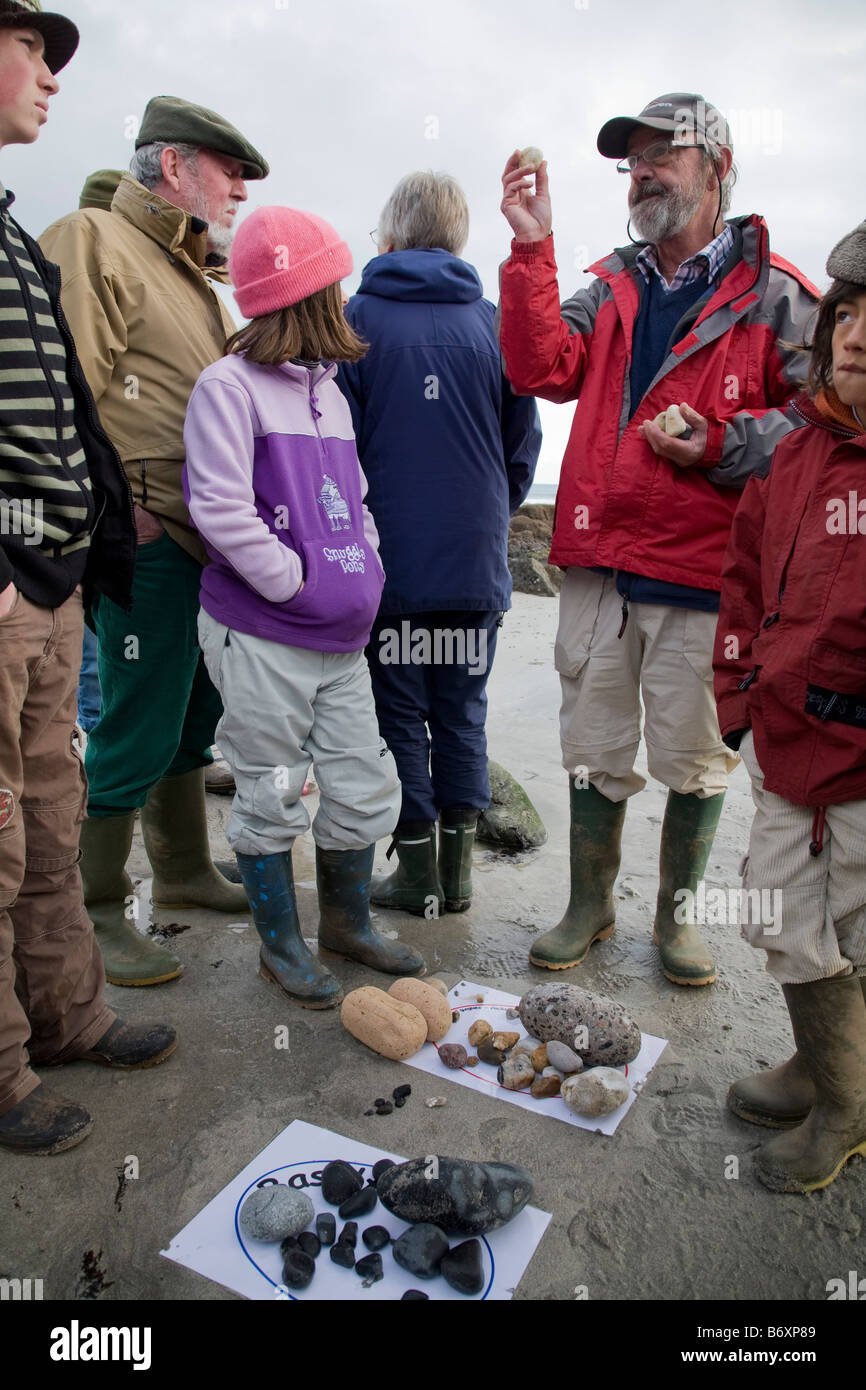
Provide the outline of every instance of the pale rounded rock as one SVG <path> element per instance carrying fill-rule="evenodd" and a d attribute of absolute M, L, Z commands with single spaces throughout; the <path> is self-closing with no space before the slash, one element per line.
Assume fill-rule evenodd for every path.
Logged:
<path fill-rule="evenodd" d="M 589 1118 L 601 1117 L 611 1113 L 625 1103 L 630 1093 L 629 1081 L 621 1072 L 609 1067 L 596 1067 L 575 1076 L 566 1077 L 561 1084 L 561 1094 L 566 1103 L 576 1113 Z"/>
<path fill-rule="evenodd" d="M 521 166 L 531 166 L 533 170 L 537 170 L 542 162 L 544 158 L 542 150 L 538 147 L 530 145 L 520 151 L 520 160 Z"/>
<path fill-rule="evenodd" d="M 637 1056 L 641 1046 L 641 1032 L 621 1004 L 600 995 L 594 995 L 576 985 L 552 982 L 534 986 L 520 1001 L 520 1017 L 524 1027 L 545 1042 L 556 1041 L 563 1042 L 580 1056 L 586 1066 L 618 1066 L 631 1061 Z"/>
<path fill-rule="evenodd" d="M 452 1011 L 447 999 L 427 982 L 419 979 L 411 978 L 402 978 L 394 981 L 387 992 L 391 997 L 413 1006 L 423 1015 L 427 1024 L 427 1042 L 439 1042 L 450 1029 L 452 1021 Z"/>
<path fill-rule="evenodd" d="M 350 992 L 344 999 L 341 1006 L 341 1020 L 348 1031 L 361 1042 L 380 1055 L 400 1062 L 420 1050 L 427 1040 L 428 1022 L 418 1008 L 374 987 L 366 986 Z"/>
<path fill-rule="evenodd" d="M 468 1033 L 468 1037 L 470 1044 L 474 1047 L 486 1039 L 493 1037 L 493 1029 L 491 1024 L 485 1019 L 477 1019 L 470 1026 Z"/>
<path fill-rule="evenodd" d="M 582 1058 L 575 1053 L 569 1046 L 556 1040 L 551 1040 L 546 1044 L 548 1061 L 559 1072 L 565 1075 L 580 1073 L 584 1070 L 584 1064 Z"/>
<path fill-rule="evenodd" d="M 265 1242 L 274 1243 L 304 1231 L 313 1221 L 315 1212 L 312 1202 L 305 1192 L 281 1185 L 269 1185 L 255 1190 L 246 1197 L 239 1214 L 239 1223 L 244 1232 L 252 1238 Z"/>

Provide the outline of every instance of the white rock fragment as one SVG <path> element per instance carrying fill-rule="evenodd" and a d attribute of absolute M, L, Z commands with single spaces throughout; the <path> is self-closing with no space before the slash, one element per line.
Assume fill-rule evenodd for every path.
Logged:
<path fill-rule="evenodd" d="M 566 1103 L 576 1113 L 586 1117 L 600 1117 L 611 1113 L 625 1103 L 629 1096 L 630 1090 L 628 1079 L 614 1068 L 596 1067 L 577 1075 L 566 1077 L 561 1086 L 561 1093 Z"/>

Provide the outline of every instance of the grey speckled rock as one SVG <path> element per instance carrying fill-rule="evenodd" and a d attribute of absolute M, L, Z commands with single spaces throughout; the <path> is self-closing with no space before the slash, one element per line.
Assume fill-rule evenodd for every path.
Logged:
<path fill-rule="evenodd" d="M 520 1212 L 533 1195 L 532 1176 L 520 1166 L 508 1163 L 482 1162 L 429 1156 L 414 1159 L 388 1170 L 377 1184 L 380 1201 L 393 1214 L 409 1222 L 431 1222 L 449 1234 L 479 1235 L 504 1225 Z"/>
<path fill-rule="evenodd" d="M 611 1113 L 625 1103 L 630 1093 L 629 1081 L 620 1071 L 607 1067 L 597 1067 L 578 1075 L 565 1078 L 561 1087 L 562 1097 L 572 1110 L 585 1117 L 600 1117 Z"/>
<path fill-rule="evenodd" d="M 503 767 L 488 759 L 488 768 L 491 792 L 491 804 L 479 817 L 476 832 L 476 841 L 513 852 L 543 845 L 548 838 L 546 829 L 529 797 L 517 781 Z"/>
<path fill-rule="evenodd" d="M 552 1040 L 562 1042 L 575 1051 L 587 1066 L 618 1066 L 631 1061 L 637 1056 L 641 1046 L 641 1031 L 621 1005 L 601 995 L 594 995 L 575 985 L 551 982 L 536 986 L 523 996 L 519 1004 L 520 1019 L 526 1029 L 545 1042 Z"/>
<path fill-rule="evenodd" d="M 243 1231 L 252 1238 L 266 1242 L 278 1242 L 289 1236 L 295 1235 L 306 1229 L 316 1215 L 312 1202 L 306 1193 L 281 1185 L 269 1185 L 254 1190 L 245 1199 L 239 1215 L 239 1223 Z"/>

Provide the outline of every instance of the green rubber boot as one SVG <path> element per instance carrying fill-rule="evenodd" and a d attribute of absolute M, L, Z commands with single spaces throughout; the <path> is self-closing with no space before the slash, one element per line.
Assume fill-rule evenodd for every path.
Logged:
<path fill-rule="evenodd" d="M 801 1194 L 829 1186 L 851 1155 L 866 1154 L 866 997 L 859 978 L 849 975 L 802 984 L 782 986 L 799 1052 L 811 1076 L 817 1097 L 804 1123 L 769 1140 L 756 1154 L 756 1172 L 763 1184 L 774 1191 Z"/>
<path fill-rule="evenodd" d="M 552 970 L 565 969 L 582 962 L 594 941 L 607 939 L 613 934 L 615 919 L 613 888 L 620 861 L 622 830 L 626 812 L 626 801 L 612 802 L 591 785 L 579 787 L 570 779 L 571 826 L 570 831 L 570 900 L 564 916 L 557 926 L 534 942 L 530 952 L 530 963 Z"/>
<path fill-rule="evenodd" d="M 316 845 L 316 870 L 320 917 L 318 940 L 321 954 L 359 962 L 385 973 L 403 976 L 424 974 L 426 967 L 425 959 L 411 947 L 382 936 L 372 927 L 369 915 L 369 892 L 375 845 L 356 851 L 325 850 Z"/>
<path fill-rule="evenodd" d="M 660 856 L 660 879 L 653 942 L 658 945 L 665 976 L 675 984 L 700 987 L 716 980 L 716 968 L 712 957 L 695 926 L 692 904 L 707 863 L 724 801 L 724 792 L 704 799 L 695 794 L 683 794 L 669 790 L 662 830 Z M 674 897 L 687 889 L 691 897 Z"/>
<path fill-rule="evenodd" d="M 436 831 L 434 823 L 406 821 L 398 825 L 388 852 L 389 859 L 396 850 L 398 864 L 394 873 L 373 878 L 370 891 L 370 903 L 376 906 L 404 911 L 414 915 L 438 918 L 444 907 L 444 894 L 437 867 L 436 848 Z"/>
<path fill-rule="evenodd" d="M 816 1100 L 815 1087 L 807 1067 L 798 1051 L 789 1060 L 776 1067 L 734 1082 L 729 1089 L 727 1101 L 729 1109 L 740 1118 L 750 1123 L 773 1128 L 787 1128 L 803 1123 Z"/>
<path fill-rule="evenodd" d="M 125 869 L 133 837 L 134 813 L 113 817 L 88 817 L 81 826 L 80 845 L 82 853 L 81 868 L 85 905 L 92 922 L 103 959 L 106 977 L 109 983 L 125 986 L 145 986 L 157 984 L 180 976 L 184 968 L 171 952 L 137 930 L 131 914 L 137 906 L 132 883 Z"/>
<path fill-rule="evenodd" d="M 177 909 L 189 907 L 204 908 L 246 916 L 251 911 L 244 886 L 232 884 L 217 870 L 211 858 L 208 840 L 203 767 L 179 776 L 164 777 L 152 788 L 141 812 L 142 834 L 153 871 L 152 901 L 155 907 Z"/>
<path fill-rule="evenodd" d="M 472 866 L 472 856 L 479 811 L 474 809 L 450 808 L 440 812 L 438 871 L 444 897 L 444 911 L 458 913 L 467 910 L 471 906 L 472 890 L 471 872 Z"/>

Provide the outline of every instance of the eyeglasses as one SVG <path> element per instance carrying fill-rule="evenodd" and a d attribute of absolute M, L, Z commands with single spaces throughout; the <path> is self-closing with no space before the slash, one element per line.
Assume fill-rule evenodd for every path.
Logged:
<path fill-rule="evenodd" d="M 702 142 L 684 142 L 677 140 L 660 140 L 650 144 L 642 152 L 629 154 L 616 164 L 617 173 L 630 174 L 641 160 L 654 166 L 661 166 L 669 163 L 674 153 L 679 150 L 687 148 L 705 147 Z"/>
<path fill-rule="evenodd" d="M 374 245 L 378 246 L 378 228 L 375 228 L 368 233 Z"/>

